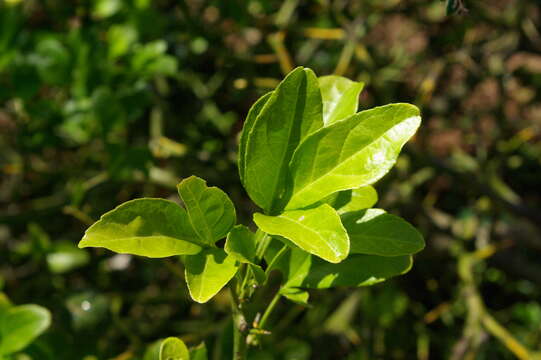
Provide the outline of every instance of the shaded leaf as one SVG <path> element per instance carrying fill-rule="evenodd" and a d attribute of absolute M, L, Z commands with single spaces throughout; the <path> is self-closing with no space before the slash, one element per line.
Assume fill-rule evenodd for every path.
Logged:
<path fill-rule="evenodd" d="M 193 360 L 208 360 L 208 356 L 206 347 L 204 343 L 201 343 L 201 344 L 197 346 L 190 349 L 190 359 Z"/>
<path fill-rule="evenodd" d="M 294 209 L 304 207 L 314 203 L 333 193 L 338 191 L 362 187 L 374 183 L 387 173 L 394 164 L 403 145 L 415 132 L 420 124 L 419 110 L 415 106 L 407 104 L 391 104 L 361 112 L 344 120 L 332 124 L 313 133 L 297 148 L 291 161 L 290 167 L 293 178 L 293 193 L 285 209 Z"/>
<path fill-rule="evenodd" d="M 196 254 L 203 248 L 190 224 L 185 210 L 175 203 L 164 199 L 143 198 L 129 201 L 122 204 L 113 210 L 103 215 L 97 222 L 87 229 L 83 238 L 79 243 L 79 248 L 90 247 L 102 247 L 117 252 L 145 256 L 155 258 L 186 254 Z"/>
<path fill-rule="evenodd" d="M 185 267 L 185 276 L 189 291 L 192 299 L 200 303 L 205 303 L 221 290 L 237 272 L 238 268 L 236 261 L 233 257 L 227 255 L 222 249 L 215 248 L 213 249 L 206 249 L 196 255 L 186 256 L 184 261 Z"/>
<path fill-rule="evenodd" d="M 287 287 L 314 288 L 321 289 L 339 286 L 369 286 L 386 280 L 389 278 L 408 272 L 412 265 L 412 261 L 411 256 L 385 257 L 370 255 L 359 255 L 355 254 L 350 256 L 339 264 L 332 264 L 321 260 L 312 256 L 308 259 L 304 259 L 303 264 L 303 271 L 298 271 L 294 277 L 288 279 Z M 292 252 L 293 256 L 297 255 Z"/>
<path fill-rule="evenodd" d="M 215 187 L 207 187 L 206 183 L 203 179 L 193 176 L 185 179 L 177 186 L 179 194 L 185 204 L 190 223 L 201 241 L 206 244 L 211 245 L 226 235 L 235 223 L 236 219 L 235 209 L 233 204 L 227 195 L 221 190 Z"/>
<path fill-rule="evenodd" d="M 254 275 L 255 283 L 259 285 L 263 285 L 266 280 L 266 274 L 264 270 L 259 265 L 249 264 L 250 268 Z"/>
<path fill-rule="evenodd" d="M 400 217 L 387 213 L 381 209 L 369 209 L 365 210 L 349 213 L 342 217 L 343 224 L 347 231 L 350 238 L 350 253 L 367 254 L 385 256 L 396 256 L 413 254 L 423 249 L 425 245 L 422 235 L 411 225 Z"/>
<path fill-rule="evenodd" d="M 255 257 L 255 243 L 254 234 L 245 226 L 241 225 L 237 225 L 228 233 L 224 249 L 226 253 L 234 258 L 238 261 L 244 263 L 254 263 Z"/>
<path fill-rule="evenodd" d="M 327 204 L 323 204 L 318 207 L 304 210 L 299 210 L 287 211 L 277 216 L 268 216 L 258 213 L 254 214 L 254 221 L 260 229 L 269 234 L 282 236 L 289 240 L 302 249 L 308 252 L 318 256 L 330 262 L 336 263 L 341 261 L 346 258 L 349 252 L 349 240 L 346 232 L 342 225 L 339 217 L 335 210 Z"/>
<path fill-rule="evenodd" d="M 295 303 L 302 305 L 308 305 L 309 295 L 309 293 L 305 290 L 304 290 L 297 288 L 283 288 L 280 290 L 280 294 L 289 300 Z"/>

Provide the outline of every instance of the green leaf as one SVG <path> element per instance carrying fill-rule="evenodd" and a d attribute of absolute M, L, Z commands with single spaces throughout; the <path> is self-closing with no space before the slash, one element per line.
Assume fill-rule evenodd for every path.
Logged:
<path fill-rule="evenodd" d="M 289 260 L 291 263 L 297 261 L 300 265 L 294 273 L 286 279 L 288 279 L 284 287 L 314 288 L 321 289 L 339 286 L 351 286 L 355 287 L 372 285 L 386 280 L 392 277 L 406 273 L 411 269 L 412 264 L 412 260 L 411 256 L 386 257 L 371 255 L 351 255 L 345 260 L 338 264 L 332 264 L 321 260 L 312 256 L 308 258 L 296 251 L 292 251 L 290 257 L 299 257 L 299 260 Z"/>
<path fill-rule="evenodd" d="M 344 214 L 348 212 L 361 210 L 370 208 L 377 202 L 378 198 L 376 190 L 371 186 L 365 186 L 357 189 L 341 191 L 330 195 L 321 201 L 327 203 L 337 210 L 338 214 Z"/>
<path fill-rule="evenodd" d="M 316 202 L 333 193 L 338 191 L 362 187 L 374 183 L 387 173 L 394 164 L 402 147 L 415 132 L 420 124 L 419 110 L 415 106 L 407 104 L 392 104 L 361 112 L 346 119 L 332 124 L 317 131 L 305 139 L 295 152 L 291 161 L 290 167 L 293 178 L 293 193 L 285 209 L 293 209 L 305 207 Z"/>
<path fill-rule="evenodd" d="M 226 253 L 241 263 L 249 263 L 253 264 L 255 260 L 255 241 L 254 234 L 245 226 L 241 225 L 237 225 L 228 233 L 224 249 Z"/>
<path fill-rule="evenodd" d="M 168 337 L 162 342 L 160 346 L 159 357 L 160 360 L 190 360 L 190 355 L 188 349 L 182 340 L 175 337 Z"/>
<path fill-rule="evenodd" d="M 344 77 L 333 75 L 320 77 L 318 79 L 323 101 L 323 118 L 325 126 L 352 115 L 357 112 L 359 99 L 359 95 L 364 86 L 364 83 L 350 80 Z"/>
<path fill-rule="evenodd" d="M 277 216 L 268 216 L 258 213 L 254 214 L 254 221 L 260 229 L 269 234 L 282 236 L 289 240 L 302 249 L 319 257 L 333 263 L 339 262 L 346 258 L 349 252 L 349 239 L 337 213 L 332 207 L 327 204 L 322 204 L 318 207 L 304 210 L 297 210 L 287 211 Z"/>
<path fill-rule="evenodd" d="M 146 348 L 144 353 L 143 360 L 159 360 L 159 353 L 161 345 L 161 340 L 156 340 L 158 341 L 155 341 Z"/>
<path fill-rule="evenodd" d="M 87 247 L 102 247 L 117 252 L 144 256 L 155 258 L 186 254 L 197 254 L 202 248 L 195 233 L 192 228 L 185 210 L 175 203 L 164 199 L 143 198 L 129 201 L 122 204 L 113 210 L 105 214 L 94 224 L 88 228 L 78 246 L 82 248 Z"/>
<path fill-rule="evenodd" d="M 350 253 L 367 254 L 385 256 L 397 256 L 413 254 L 423 249 L 425 245 L 422 235 L 411 225 L 401 218 L 387 213 L 381 209 L 369 209 L 361 211 L 346 213 L 342 218 L 343 224 L 347 231 L 350 238 Z"/>
<path fill-rule="evenodd" d="M 298 288 L 283 288 L 280 290 L 280 294 L 289 300 L 295 303 L 302 305 L 308 305 L 309 295 L 310 294 L 306 291 Z"/>
<path fill-rule="evenodd" d="M 204 343 L 201 343 L 201 344 L 197 346 L 190 349 L 190 356 L 191 360 L 208 360 L 208 356 L 206 347 Z"/>
<path fill-rule="evenodd" d="M 262 108 L 253 125 L 249 131 L 246 143 L 244 170 L 244 185 L 251 199 L 259 206 L 267 212 L 276 213 L 282 208 L 287 197 L 286 190 L 286 184 L 288 177 L 288 165 L 295 149 L 306 136 L 323 126 L 321 93 L 320 93 L 316 76 L 311 70 L 300 67 L 290 72 L 272 93 Z"/>
<path fill-rule="evenodd" d="M 272 94 L 272 92 L 269 92 L 259 98 L 252 106 L 249 111 L 245 121 L 243 127 L 240 138 L 238 153 L 238 162 L 239 174 L 241 181 L 244 186 L 245 159 L 246 155 L 246 147 L 248 139 L 248 136 L 252 129 L 257 117 L 258 117 L 264 105 L 265 105 Z"/>
<path fill-rule="evenodd" d="M 261 268 L 261 266 L 253 264 L 249 264 L 249 267 L 253 274 L 254 274 L 254 278 L 255 282 L 257 285 L 261 285 L 265 283 L 266 279 L 267 279 L 265 271 Z"/>
<path fill-rule="evenodd" d="M 337 209 L 339 214 L 343 214 L 348 212 L 360 210 L 370 208 L 378 201 L 378 195 L 375 189 L 371 186 L 365 186 L 357 189 L 350 190 L 350 197 L 348 202 L 342 206 Z"/>
<path fill-rule="evenodd" d="M 23 349 L 32 342 L 50 326 L 51 316 L 48 310 L 38 305 L 22 305 L 2 310 L 0 314 L 0 356 L 7 355 L 19 351 Z"/>
<path fill-rule="evenodd" d="M 215 187 L 207 187 L 206 183 L 203 179 L 193 176 L 183 180 L 177 187 L 179 194 L 185 205 L 190 222 L 193 228 L 202 242 L 208 245 L 212 245 L 218 240 L 224 237 L 234 225 L 236 220 L 235 209 L 233 204 L 227 195 L 221 190 Z"/>
<path fill-rule="evenodd" d="M 227 255 L 222 249 L 215 248 L 213 249 L 206 249 L 196 255 L 185 256 L 185 276 L 190 294 L 193 300 L 201 303 L 205 303 L 221 290 L 237 272 L 238 266 L 235 258 Z"/>

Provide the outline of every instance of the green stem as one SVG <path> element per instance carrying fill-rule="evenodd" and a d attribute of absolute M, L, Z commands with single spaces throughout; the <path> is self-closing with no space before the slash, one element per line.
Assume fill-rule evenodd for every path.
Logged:
<path fill-rule="evenodd" d="M 259 328 L 264 329 L 264 327 L 270 315 L 271 314 L 278 303 L 281 296 L 279 289 L 266 309 L 258 325 Z"/>
<path fill-rule="evenodd" d="M 242 305 L 239 303 L 238 298 L 233 286 L 230 287 L 231 293 L 231 303 L 233 326 L 233 360 L 243 360 L 247 359 L 247 349 L 246 332 L 248 325 L 246 321 L 245 317 L 242 311 Z"/>
<path fill-rule="evenodd" d="M 275 264 L 280 260 L 289 248 L 287 245 L 283 245 L 281 249 L 278 252 L 273 258 L 269 264 L 266 270 L 266 275 L 268 275 L 272 269 Z"/>
<path fill-rule="evenodd" d="M 271 239 L 271 237 L 267 234 L 259 229 L 258 229 L 256 233 L 256 238 L 255 236 L 256 244 L 256 261 L 260 261 L 263 257 L 264 254 L 270 243 Z"/>

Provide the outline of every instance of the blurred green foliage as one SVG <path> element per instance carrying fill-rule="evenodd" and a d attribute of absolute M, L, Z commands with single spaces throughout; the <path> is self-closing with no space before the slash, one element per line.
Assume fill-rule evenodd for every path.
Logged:
<path fill-rule="evenodd" d="M 168 336 L 179 336 L 191 347 L 205 340 L 212 359 L 227 359 L 231 346 L 226 292 L 204 307 L 188 300 L 176 259 L 153 262 L 98 250 L 80 251 L 75 246 L 86 226 L 106 211 L 127 200 L 142 196 L 166 197 L 175 194 L 174 184 L 193 173 L 224 189 L 241 208 L 237 208 L 241 223 L 249 224 L 246 214 L 254 210 L 238 182 L 235 164 L 238 132 L 249 107 L 294 65 L 310 66 L 320 75 L 336 73 L 367 84 L 361 95 L 361 109 L 396 101 L 414 102 L 422 109 L 424 123 L 413 144 L 402 155 L 395 170 L 376 186 L 381 198 L 378 205 L 406 218 L 423 231 L 428 244 L 408 275 L 373 288 L 310 294 L 314 307 L 308 308 L 283 301 L 271 320 L 273 333 L 264 338 L 266 350 L 252 353 L 253 359 L 531 359 L 541 343 L 541 191 L 541 12 L 537 2 L 516 0 L 476 1 L 319 0 L 315 1 L 111 0 L 84 1 L 34 0 L 0 0 L 0 250 L 0 287 L 16 304 L 35 303 L 47 307 L 54 314 L 51 328 L 24 351 L 31 359 L 152 359 L 152 343 Z M 469 12 L 445 15 L 448 8 L 460 2 Z"/>

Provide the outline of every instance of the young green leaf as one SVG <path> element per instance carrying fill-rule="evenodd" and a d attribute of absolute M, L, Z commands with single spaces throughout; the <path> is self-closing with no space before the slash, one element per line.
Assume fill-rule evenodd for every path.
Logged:
<path fill-rule="evenodd" d="M 254 234 L 245 226 L 241 225 L 237 225 L 228 233 L 224 249 L 226 253 L 241 263 L 249 263 L 254 264 L 255 258 L 255 243 Z"/>
<path fill-rule="evenodd" d="M 422 235 L 411 225 L 407 222 L 399 217 L 387 213 L 381 209 L 369 209 L 361 211 L 346 213 L 342 218 L 342 222 L 348 233 L 350 240 L 351 253 L 367 254 L 385 256 L 396 256 L 413 254 L 423 249 L 425 245 Z"/>
<path fill-rule="evenodd" d="M 302 249 L 319 257 L 333 263 L 337 263 L 346 258 L 349 252 L 349 239 L 345 230 L 342 225 L 339 217 L 335 210 L 327 204 L 322 204 L 315 208 L 300 210 L 287 211 L 277 216 L 269 216 L 258 213 L 254 214 L 254 221 L 260 229 L 269 234 L 282 236 L 289 240 Z"/>
<path fill-rule="evenodd" d="M 0 357 L 22 350 L 49 327 L 51 320 L 50 312 L 46 309 L 37 305 L 22 305 L 3 309 L 0 313 Z"/>
<path fill-rule="evenodd" d="M 212 249 L 206 249 L 196 255 L 186 256 L 184 261 L 185 269 L 185 276 L 189 291 L 192 299 L 200 303 L 205 303 L 221 290 L 237 272 L 238 266 L 235 258 L 228 256 L 222 249 L 214 248 Z"/>
<path fill-rule="evenodd" d="M 201 344 L 197 346 L 190 349 L 190 359 L 193 360 L 208 360 L 208 356 L 206 347 L 204 343 L 201 343 Z"/>
<path fill-rule="evenodd" d="M 199 239 L 205 244 L 212 245 L 218 240 L 226 236 L 235 223 L 236 219 L 235 209 L 233 204 L 227 195 L 221 190 L 215 187 L 207 187 L 206 183 L 203 179 L 193 176 L 185 179 L 177 186 L 179 194 L 185 205 L 190 222 Z"/>
<path fill-rule="evenodd" d="M 168 337 L 161 343 L 160 347 L 159 356 L 159 360 L 190 360 L 190 355 L 188 349 L 182 340 L 175 337 Z"/>
<path fill-rule="evenodd" d="M 359 95 L 365 84 L 361 82 L 356 82 L 340 76 L 332 75 L 318 78 L 319 84 L 321 91 L 323 103 L 323 118 L 325 126 L 346 118 L 356 113 L 358 108 Z"/>
<path fill-rule="evenodd" d="M 258 99 L 249 110 L 248 114 L 244 123 L 240 138 L 238 153 L 238 163 L 239 175 L 242 183 L 244 184 L 245 161 L 247 140 L 248 140 L 248 136 L 253 126 L 263 107 L 267 102 L 269 98 L 272 94 L 272 92 L 269 92 Z"/>
<path fill-rule="evenodd" d="M 272 93 L 262 108 L 251 128 L 244 129 L 249 131 L 247 137 L 244 164 L 244 185 L 251 199 L 259 206 L 267 212 L 278 212 L 283 206 L 283 202 L 286 198 L 286 182 L 288 178 L 288 166 L 294 150 L 305 137 L 323 126 L 322 107 L 321 95 L 316 77 L 311 70 L 299 67 L 288 74 L 285 78 Z"/>
<path fill-rule="evenodd" d="M 412 260 L 411 256 L 386 257 L 371 255 L 363 255 L 353 254 L 339 264 L 332 264 L 321 260 L 312 256 L 308 259 L 303 258 L 303 271 L 297 271 L 293 277 L 290 277 L 284 287 L 314 288 L 321 289 L 339 286 L 353 286 L 355 287 L 372 285 L 386 280 L 392 277 L 406 273 L 411 269 L 412 264 Z M 291 256 L 296 256 L 298 253 L 291 252 Z"/>
<path fill-rule="evenodd" d="M 249 268 L 252 272 L 254 276 L 255 285 L 256 284 L 260 285 L 264 284 L 267 278 L 265 271 L 261 268 L 261 266 L 253 264 L 249 264 Z"/>
<path fill-rule="evenodd" d="M 351 190 L 350 197 L 349 201 L 345 204 L 337 209 L 339 214 L 344 214 L 348 212 L 360 210 L 370 208 L 378 201 L 378 196 L 376 190 L 371 186 L 366 186 Z"/>
<path fill-rule="evenodd" d="M 362 112 L 317 131 L 305 139 L 296 150 L 291 161 L 290 168 L 293 178 L 293 193 L 285 209 L 295 209 L 304 207 L 314 203 L 335 192 L 369 185 L 375 182 L 385 175 L 394 164 L 402 147 L 415 132 L 420 124 L 419 110 L 415 106 L 407 104 L 391 104 Z"/>
<path fill-rule="evenodd" d="M 79 248 L 90 247 L 102 247 L 120 253 L 124 253 L 155 258 L 186 254 L 195 254 L 202 250 L 202 245 L 192 228 L 185 210 L 175 203 L 164 199 L 143 198 L 129 201 L 122 204 L 113 210 L 103 215 L 97 222 L 87 229 L 83 238 L 79 243 Z"/>
<path fill-rule="evenodd" d="M 309 295 L 310 294 L 306 291 L 298 288 L 283 288 L 280 290 L 280 294 L 289 300 L 295 303 L 302 305 L 308 305 Z"/>
<path fill-rule="evenodd" d="M 361 210 L 370 208 L 377 202 L 378 198 L 376 190 L 371 186 L 365 186 L 360 188 L 342 191 L 332 194 L 321 201 L 327 203 L 337 210 L 340 215 L 344 214 L 348 212 Z"/>

